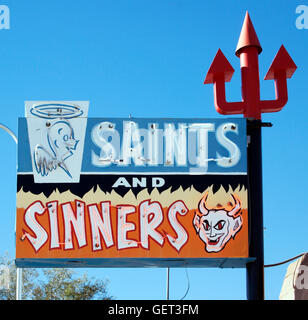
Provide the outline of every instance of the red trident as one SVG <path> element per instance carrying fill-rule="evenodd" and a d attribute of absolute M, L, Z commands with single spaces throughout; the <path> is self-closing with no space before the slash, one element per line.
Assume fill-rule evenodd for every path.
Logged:
<path fill-rule="evenodd" d="M 214 83 L 214 97 L 215 107 L 218 112 L 225 115 L 238 114 L 244 114 L 245 118 L 261 119 L 261 113 L 277 112 L 281 110 L 287 102 L 288 98 L 287 87 L 287 78 L 291 78 L 297 67 L 282 44 L 266 75 L 264 80 L 275 80 L 276 100 L 260 100 L 260 85 L 259 76 L 258 55 L 263 52 L 249 15 L 247 11 L 235 54 L 240 58 L 241 73 L 242 79 L 242 102 L 227 102 L 225 92 L 225 83 L 230 81 L 235 71 L 220 49 L 218 51 L 209 69 L 205 79 L 204 84 Z"/>

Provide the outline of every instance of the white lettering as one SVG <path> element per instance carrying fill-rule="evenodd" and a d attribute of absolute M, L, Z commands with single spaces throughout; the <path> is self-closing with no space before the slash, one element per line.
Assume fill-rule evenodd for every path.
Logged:
<path fill-rule="evenodd" d="M 187 157 L 186 132 L 186 124 L 180 124 L 177 131 L 172 123 L 165 124 L 165 139 L 166 143 L 165 150 L 165 164 L 168 166 L 174 166 L 174 157 L 178 166 L 186 166 L 187 162 L 186 161 Z"/>
<path fill-rule="evenodd" d="M 83 202 L 75 200 L 76 208 L 76 216 L 73 209 L 70 203 L 61 204 L 63 214 L 65 231 L 65 249 L 73 249 L 73 239 L 72 230 L 75 234 L 77 239 L 79 249 L 87 244 L 86 238 L 85 223 L 84 214 L 85 210 L 85 205 Z"/>
<path fill-rule="evenodd" d="M 97 155 L 92 149 L 92 161 L 93 165 L 100 167 L 108 166 L 113 163 L 114 160 L 118 158 L 119 154 L 120 146 L 120 136 L 117 130 L 115 130 L 115 125 L 110 122 L 102 122 L 94 127 L 91 133 L 92 140 L 95 145 L 100 148 L 100 155 Z"/>
<path fill-rule="evenodd" d="M 135 177 L 133 177 L 132 180 L 132 187 L 146 187 L 147 183 L 146 179 L 147 178 L 143 177 L 139 179 Z"/>
<path fill-rule="evenodd" d="M 118 239 L 117 244 L 118 250 L 123 249 L 135 247 L 138 247 L 137 241 L 133 240 L 127 239 L 127 233 L 130 231 L 134 231 L 135 229 L 135 224 L 130 222 L 127 222 L 127 215 L 131 214 L 136 212 L 136 208 L 134 206 L 128 205 L 119 205 L 121 206 L 117 206 L 118 224 L 118 231 L 117 229 Z"/>
<path fill-rule="evenodd" d="M 196 135 L 195 139 L 197 139 L 197 147 L 189 150 L 193 153 L 189 153 L 189 160 L 198 167 L 200 167 L 195 169 L 199 171 L 201 167 L 203 171 L 207 171 L 208 165 L 208 134 L 210 131 L 214 131 L 214 125 L 210 123 L 196 123 L 191 125 L 189 129 L 190 133 L 189 137 L 192 139 L 192 134 L 194 131 Z"/>
<path fill-rule="evenodd" d="M 95 147 L 91 152 L 91 161 L 93 166 L 100 167 L 106 167 L 112 165 L 119 167 L 139 167 L 139 173 L 142 167 L 157 167 L 161 166 L 165 167 L 162 171 L 155 169 L 160 173 L 166 171 L 166 167 L 185 167 L 189 166 L 189 171 L 204 173 L 208 170 L 210 160 L 216 165 L 222 168 L 234 167 L 239 161 L 241 157 L 240 148 L 232 140 L 228 135 L 229 132 L 239 134 L 239 128 L 237 124 L 229 122 L 222 124 L 215 130 L 215 123 L 192 123 L 188 124 L 182 123 L 164 123 L 164 129 L 159 129 L 157 124 L 153 123 L 149 123 L 147 129 L 138 127 L 138 123 L 131 121 L 123 121 L 123 133 L 119 133 L 115 128 L 115 124 L 108 122 L 102 122 L 94 127 L 91 134 L 94 145 L 100 149 L 98 152 Z M 229 152 L 230 156 L 223 157 L 219 152 L 214 150 L 218 143 Z M 121 184 L 128 187 L 127 183 L 123 181 Z M 218 142 L 213 144 L 213 137 Z M 139 182 L 136 179 L 134 182 L 140 186 Z M 211 144 L 209 149 L 209 138 Z M 132 168 L 128 168 L 130 173 Z M 113 169 L 109 169 L 111 173 Z M 209 158 L 209 151 L 211 155 Z"/>
<path fill-rule="evenodd" d="M 92 243 L 92 247 L 93 251 L 102 250 L 101 241 L 101 234 L 107 248 L 112 246 L 114 244 L 111 227 L 110 214 L 110 202 L 108 201 L 100 203 L 101 207 L 101 214 L 96 204 L 89 205 L 88 210 L 90 218 L 91 225 Z"/>
<path fill-rule="evenodd" d="M 35 236 L 33 236 L 28 233 L 24 234 L 34 248 L 36 252 L 45 244 L 48 238 L 47 232 L 45 230 L 38 222 L 36 219 L 36 214 L 41 215 L 45 212 L 45 209 L 40 201 L 37 201 L 34 203 L 29 207 L 27 209 L 25 213 L 25 221 L 28 227 L 34 232 Z"/>
<path fill-rule="evenodd" d="M 157 187 L 155 188 L 162 187 L 165 183 L 165 182 L 164 178 L 158 177 L 153 177 L 152 180 L 152 187 Z"/>
<path fill-rule="evenodd" d="M 218 161 L 217 159 L 217 164 L 222 167 L 231 167 L 235 165 L 239 162 L 241 155 L 240 149 L 239 149 L 237 145 L 228 138 L 226 137 L 226 133 L 229 132 L 233 132 L 237 134 L 238 134 L 238 126 L 233 123 L 226 123 L 221 125 L 217 128 L 216 135 L 217 141 L 225 148 L 226 148 L 229 153 L 229 157 L 223 157 L 217 152 L 216 157 L 217 155 Z"/>
<path fill-rule="evenodd" d="M 47 205 L 48 215 L 49 213 L 50 228 L 51 232 L 50 233 L 51 237 L 50 242 L 50 247 L 51 249 L 60 247 L 59 238 L 58 218 L 57 213 L 58 215 L 58 203 L 57 201 L 53 201 L 46 204 Z"/>
<path fill-rule="evenodd" d="M 158 202 L 154 202 L 150 204 L 150 200 L 146 200 L 140 204 L 140 241 L 143 248 L 149 249 L 149 236 L 162 246 L 164 242 L 164 237 L 155 229 L 163 222 L 163 212 L 161 207 Z"/>
<path fill-rule="evenodd" d="M 163 130 L 158 128 L 158 124 L 153 123 L 149 125 L 149 155 L 148 154 L 149 160 L 148 165 L 152 166 L 156 166 L 160 164 L 163 164 L 163 145 L 164 134 Z"/>
<path fill-rule="evenodd" d="M 131 186 L 127 180 L 125 179 L 127 178 L 121 177 L 119 178 L 118 178 L 116 182 L 112 185 L 112 188 L 116 188 L 120 186 L 124 186 L 125 187 L 130 188 Z"/>
<path fill-rule="evenodd" d="M 154 177 L 150 178 L 142 177 L 140 178 L 136 177 L 132 177 L 130 182 L 124 177 L 119 177 L 116 181 L 112 186 L 112 188 L 124 187 L 129 188 L 135 188 L 140 187 L 144 188 L 149 186 L 147 185 L 150 185 L 155 188 L 163 187 L 165 183 L 165 179 L 160 177 Z"/>
<path fill-rule="evenodd" d="M 169 207 L 168 214 L 168 218 L 171 225 L 175 231 L 177 235 L 177 238 L 173 238 L 172 236 L 168 235 L 167 236 L 170 243 L 175 249 L 179 252 L 188 239 L 188 236 L 186 231 L 177 219 L 177 212 L 181 215 L 185 215 L 189 211 L 183 201 L 180 200 L 175 202 Z"/>
<path fill-rule="evenodd" d="M 122 150 L 123 158 L 123 164 L 126 165 L 131 164 L 131 159 L 132 157 L 136 166 L 141 166 L 145 165 L 145 160 L 143 155 L 143 151 L 144 147 L 141 141 L 141 130 L 138 130 L 138 126 L 135 122 L 131 121 L 124 121 L 123 126 L 124 133 Z M 145 134 L 143 129 L 143 138 L 147 137 L 147 134 Z"/>

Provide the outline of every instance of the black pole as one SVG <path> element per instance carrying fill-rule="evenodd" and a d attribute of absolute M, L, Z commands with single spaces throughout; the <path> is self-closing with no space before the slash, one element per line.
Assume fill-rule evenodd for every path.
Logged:
<path fill-rule="evenodd" d="M 248 163 L 248 181 L 249 229 L 249 256 L 256 258 L 256 260 L 247 264 L 246 267 L 247 299 L 250 300 L 264 300 L 264 249 L 263 226 L 263 204 L 262 181 L 262 150 L 261 129 L 262 125 L 261 120 L 247 120 L 247 125 L 248 147 L 247 151 Z"/>

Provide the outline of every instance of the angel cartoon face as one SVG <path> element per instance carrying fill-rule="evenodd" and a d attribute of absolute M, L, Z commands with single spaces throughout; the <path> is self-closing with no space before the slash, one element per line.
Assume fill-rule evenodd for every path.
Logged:
<path fill-rule="evenodd" d="M 46 176 L 50 172 L 58 167 L 62 168 L 66 173 L 67 175 L 71 177 L 71 174 L 64 161 L 69 157 L 73 155 L 73 151 L 77 149 L 76 148 L 79 141 L 75 139 L 73 129 L 68 121 L 61 120 L 56 122 L 48 128 L 47 132 L 47 136 L 48 146 L 36 145 L 34 152 L 34 161 L 37 172 L 43 176 Z"/>
<path fill-rule="evenodd" d="M 197 233 L 202 241 L 205 243 L 205 250 L 208 252 L 218 252 L 222 250 L 230 239 L 235 237 L 241 228 L 242 224 L 241 209 L 241 204 L 239 198 L 234 194 L 231 195 L 235 203 L 232 209 L 229 211 L 219 206 L 219 208 L 209 209 L 206 206 L 206 202 L 208 195 L 207 193 L 200 201 L 198 207 L 199 213 L 196 213 L 194 217 L 193 224 Z"/>

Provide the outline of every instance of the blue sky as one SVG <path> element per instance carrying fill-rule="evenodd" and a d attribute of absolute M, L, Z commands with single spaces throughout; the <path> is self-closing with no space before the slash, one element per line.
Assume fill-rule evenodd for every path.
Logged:
<path fill-rule="evenodd" d="M 13 0 L 0 2 L 10 7 L 10 30 L 0 30 L 0 121 L 17 133 L 17 117 L 24 117 L 24 100 L 90 100 L 89 117 L 152 117 L 221 118 L 214 108 L 212 85 L 203 85 L 206 73 L 218 49 L 221 49 L 235 70 L 232 80 L 226 87 L 227 100 L 238 102 L 241 98 L 241 86 L 239 59 L 234 55 L 246 10 L 248 10 L 264 51 L 259 56 L 262 99 L 274 99 L 274 82 L 262 80 L 282 43 L 298 67 L 292 79 L 288 80 L 289 102 L 281 112 L 263 115 L 262 120 L 273 123 L 273 128 L 263 128 L 263 169 L 265 264 L 275 263 L 308 251 L 307 225 L 308 221 L 306 202 L 308 198 L 307 183 L 308 176 L 307 163 L 308 156 L 307 139 L 308 64 L 307 60 L 308 44 L 308 30 L 296 28 L 296 6 L 304 4 L 308 5 L 308 1 L 257 1 L 151 0 L 44 0 Z M 119 299 L 165 299 L 166 269 L 109 269 L 81 269 L 92 276 L 110 279 L 109 292 Z M 2 130 L 0 134 L 1 155 L 0 178 L 1 223 L 0 228 L 0 255 L 8 252 L 13 258 L 15 251 L 16 159 L 17 155 L 14 141 Z M 190 287 L 186 299 L 246 299 L 246 269 L 189 269 L 187 271 Z M 287 265 L 265 269 L 265 285 L 266 299 L 278 299 Z M 185 269 L 171 269 L 170 288 L 170 299 L 179 299 L 185 294 L 188 284 Z"/>

